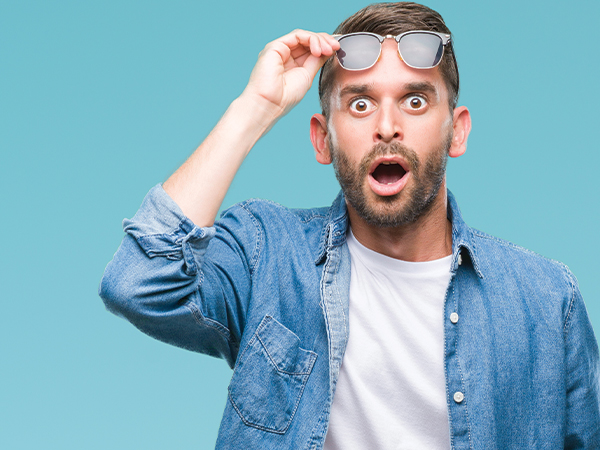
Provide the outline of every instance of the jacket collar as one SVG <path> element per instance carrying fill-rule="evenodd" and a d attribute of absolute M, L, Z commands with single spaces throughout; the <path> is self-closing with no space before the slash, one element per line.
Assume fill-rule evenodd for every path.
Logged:
<path fill-rule="evenodd" d="M 451 270 L 454 274 L 460 264 L 468 255 L 475 271 L 480 278 L 483 278 L 478 262 L 477 249 L 474 244 L 472 231 L 463 220 L 459 207 L 452 193 L 448 189 L 448 217 L 452 224 L 452 257 Z M 324 223 L 315 260 L 315 264 L 321 263 L 325 257 L 328 250 L 333 247 L 341 245 L 346 242 L 346 234 L 349 223 L 347 209 L 344 194 L 340 191 L 329 210 L 327 218 Z"/>
<path fill-rule="evenodd" d="M 474 243 L 472 229 L 463 221 L 461 213 L 455 198 L 449 190 L 447 191 L 448 203 L 447 211 L 448 217 L 452 224 L 452 257 L 451 270 L 454 274 L 458 268 L 460 261 L 464 262 L 468 254 L 475 271 L 480 278 L 484 278 L 479 268 L 479 258 L 477 254 L 477 248 Z"/>
<path fill-rule="evenodd" d="M 327 218 L 324 223 L 315 260 L 315 264 L 321 263 L 325 257 L 328 250 L 331 248 L 345 243 L 346 239 L 346 234 L 349 223 L 345 198 L 341 190 L 329 209 Z"/>

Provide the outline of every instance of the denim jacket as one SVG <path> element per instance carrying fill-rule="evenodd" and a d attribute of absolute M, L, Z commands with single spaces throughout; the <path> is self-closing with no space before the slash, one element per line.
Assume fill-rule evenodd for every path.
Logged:
<path fill-rule="evenodd" d="M 158 184 L 148 193 L 134 219 L 124 221 L 125 238 L 103 276 L 99 292 L 109 310 L 125 318 L 148 335 L 174 345 L 225 359 L 234 370 L 216 447 L 220 449 L 319 449 L 323 447 L 334 392 L 347 341 L 350 258 L 346 242 L 348 219 L 344 198 L 341 193 L 330 208 L 292 210 L 264 200 L 249 200 L 225 211 L 214 227 L 200 228 L 192 223 Z M 598 347 L 575 278 L 566 266 L 471 228 L 463 222 L 456 202 L 450 192 L 448 214 L 452 224 L 451 280 L 446 293 L 444 318 L 446 397 L 452 449 L 519 449 L 600 448 L 599 368 Z"/>

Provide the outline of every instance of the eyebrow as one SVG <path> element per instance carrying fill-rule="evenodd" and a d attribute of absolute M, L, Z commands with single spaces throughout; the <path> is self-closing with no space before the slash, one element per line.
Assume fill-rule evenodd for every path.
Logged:
<path fill-rule="evenodd" d="M 437 96 L 438 92 L 435 86 L 431 83 L 427 81 L 422 82 L 407 83 L 403 88 L 408 91 L 414 91 L 425 92 Z"/>
<path fill-rule="evenodd" d="M 348 85 L 342 88 L 339 93 L 338 97 L 341 98 L 348 95 L 352 95 L 363 94 L 374 88 L 372 84 L 367 85 L 366 83 L 361 85 Z"/>
<path fill-rule="evenodd" d="M 417 92 L 423 92 L 428 93 L 432 95 L 438 96 L 438 92 L 435 86 L 431 83 L 427 81 L 420 82 L 413 82 L 405 84 L 402 88 L 406 91 Z M 375 88 L 373 84 L 363 84 L 359 85 L 351 84 L 350 85 L 344 86 L 339 92 L 338 98 L 342 98 L 347 95 L 351 95 L 364 94 Z"/>

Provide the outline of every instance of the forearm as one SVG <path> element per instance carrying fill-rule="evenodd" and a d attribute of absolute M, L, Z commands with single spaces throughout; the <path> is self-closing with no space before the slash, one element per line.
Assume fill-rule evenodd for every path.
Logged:
<path fill-rule="evenodd" d="M 203 227 L 212 225 L 229 187 L 242 162 L 254 145 L 277 121 L 282 112 L 267 101 L 248 94 L 243 94 L 234 101 L 216 126 L 205 140 L 182 166 L 163 184 L 163 188 L 187 216 L 198 226 Z"/>

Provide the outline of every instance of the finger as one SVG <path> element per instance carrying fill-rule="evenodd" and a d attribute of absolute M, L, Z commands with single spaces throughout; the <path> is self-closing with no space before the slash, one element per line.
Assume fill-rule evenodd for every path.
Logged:
<path fill-rule="evenodd" d="M 291 33 L 279 39 L 292 50 L 303 47 L 307 49 L 316 56 L 320 56 L 321 52 L 321 44 L 319 36 L 315 33 L 302 30 L 296 30 Z"/>
<path fill-rule="evenodd" d="M 278 41 L 273 41 L 265 47 L 264 53 L 271 51 L 275 52 L 279 55 L 281 59 L 283 64 L 286 64 L 290 59 L 291 53 L 291 49 L 286 45 L 282 42 Z"/>
<path fill-rule="evenodd" d="M 329 47 L 331 47 L 333 51 L 336 51 L 340 49 L 340 44 L 338 40 L 338 39 L 327 33 L 320 32 L 322 33 L 318 33 L 319 36 L 322 41 L 326 43 Z"/>
<path fill-rule="evenodd" d="M 311 48 L 307 48 L 303 46 L 299 46 L 290 50 L 291 57 L 295 60 L 302 57 L 312 54 Z"/>
<path fill-rule="evenodd" d="M 316 57 L 320 57 L 322 53 L 321 42 L 318 35 L 311 35 L 309 39 L 310 50 L 312 55 Z"/>
<path fill-rule="evenodd" d="M 317 57 L 324 55 L 331 56 L 340 48 L 339 43 L 336 38 L 324 32 L 316 33 L 304 30 L 294 30 L 294 31 L 276 40 L 282 42 L 290 48 L 291 52 L 292 58 L 302 57 L 306 51 Z"/>
<path fill-rule="evenodd" d="M 319 58 L 324 55 L 329 57 L 334 54 L 339 47 L 339 43 L 337 39 L 326 33 L 315 33 L 303 30 L 294 30 L 294 31 L 274 41 L 267 45 L 266 49 L 273 49 L 280 54 L 285 67 L 289 68 L 295 65 L 301 66 L 309 55 Z"/>
<path fill-rule="evenodd" d="M 334 52 L 340 49 L 340 42 L 335 38 L 331 35 L 326 33 L 317 33 L 322 42 L 321 46 L 324 47 L 323 43 L 324 44 L 332 49 L 333 53 Z"/>
<path fill-rule="evenodd" d="M 311 53 L 305 60 L 302 65 L 302 66 L 308 73 L 311 80 L 313 80 L 319 70 L 325 63 L 330 57 L 323 55 L 319 57 L 314 57 Z"/>
<path fill-rule="evenodd" d="M 321 48 L 321 53 L 322 55 L 331 56 L 335 51 L 330 44 L 326 41 L 321 40 L 320 42 Z"/>

